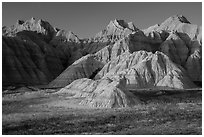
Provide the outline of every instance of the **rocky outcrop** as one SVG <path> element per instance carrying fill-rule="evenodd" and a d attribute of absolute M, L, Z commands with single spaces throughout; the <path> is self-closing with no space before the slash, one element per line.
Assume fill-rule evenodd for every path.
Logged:
<path fill-rule="evenodd" d="M 128 90 L 147 89 L 166 89 L 170 88 L 182 89 L 187 89 L 196 87 L 191 81 L 188 76 L 185 70 L 181 66 L 177 65 L 170 60 L 168 56 L 158 51 L 154 53 L 145 51 L 139 51 L 131 53 L 126 52 L 106 64 L 100 72 L 99 72 L 94 80 L 86 78 L 78 79 L 74 81 L 70 84 L 58 91 L 56 94 L 65 96 L 67 95 L 72 98 L 82 98 L 82 101 L 78 104 L 86 106 L 100 108 L 110 108 L 131 107 L 136 105 L 141 101 L 133 94 Z M 82 61 L 81 60 L 77 60 L 76 64 Z"/>
<path fill-rule="evenodd" d="M 85 97 L 80 103 L 80 105 L 83 105 L 91 107 L 104 108 L 110 108 L 127 107 L 131 107 L 136 105 L 140 102 L 138 98 L 127 90 L 125 89 L 126 83 L 125 77 L 121 78 L 117 77 L 119 78 L 115 79 L 106 78 L 99 80 L 95 81 L 87 78 L 81 79 L 76 80 L 69 85 L 57 92 L 56 94 L 72 94 L 73 97 Z"/>
<path fill-rule="evenodd" d="M 162 34 L 162 32 L 164 32 L 169 35 L 167 35 L 166 39 L 163 39 L 163 43 L 161 45 L 161 51 L 168 55 L 174 62 L 179 64 L 180 65 L 181 65 L 187 70 L 188 74 L 193 81 L 201 81 L 202 70 L 202 66 L 201 62 L 202 58 L 202 53 L 201 49 L 202 43 L 202 27 L 197 25 L 191 24 L 184 16 L 180 15 L 176 15 L 171 17 L 170 17 L 162 23 L 159 26 L 158 24 L 150 27 L 149 28 L 144 30 L 145 35 L 149 35 L 152 33 L 157 33 Z M 192 68 L 196 68 L 196 74 L 195 72 Z"/>
<path fill-rule="evenodd" d="M 141 50 L 150 51 L 154 52 L 158 50 L 160 45 L 163 42 L 160 40 L 153 40 L 150 38 L 145 36 L 143 32 L 142 31 L 138 31 L 128 35 L 128 36 L 117 41 L 112 45 L 109 45 L 104 48 L 100 50 L 96 53 L 95 54 L 97 57 L 97 59 L 105 63 L 107 63 L 113 59 L 117 58 L 120 55 L 126 52 L 131 53 Z"/>
<path fill-rule="evenodd" d="M 73 32 L 64 30 L 59 30 L 56 34 L 56 36 L 51 40 L 59 39 L 60 41 L 67 42 L 71 42 L 80 43 L 80 40 L 77 35 L 76 36 Z"/>
<path fill-rule="evenodd" d="M 148 33 L 148 31 L 147 31 L 143 33 L 143 32 L 139 30 L 135 30 L 126 36 L 121 35 L 120 31 L 122 29 L 124 33 L 124 28 L 132 30 L 127 26 L 127 23 L 123 23 L 115 21 L 111 21 L 103 35 L 100 33 L 101 38 L 103 38 L 108 39 L 107 35 L 113 35 L 111 34 L 122 36 L 119 40 L 115 39 L 114 43 L 101 45 L 94 43 L 90 46 L 88 51 L 95 54 L 95 59 L 107 65 L 109 61 L 115 60 L 118 56 L 122 56 L 118 58 L 123 58 L 123 52 L 127 55 L 136 51 L 144 50 L 146 51 L 153 52 L 160 51 L 162 52 L 169 57 L 172 61 L 180 66 L 180 65 L 187 70 L 188 73 L 187 80 L 189 75 L 192 80 L 192 77 L 197 77 L 196 74 L 192 73 L 192 68 L 190 68 L 190 62 L 192 62 L 193 61 L 188 61 L 189 55 L 190 51 L 191 53 L 191 48 L 189 48 L 189 43 L 187 40 L 183 40 L 183 34 L 181 39 L 181 33 L 179 33 L 175 31 L 168 31 L 164 29 L 167 29 L 163 27 L 164 30 L 154 31 Z M 176 18 L 174 17 L 167 19 L 169 21 L 164 21 L 170 23 L 163 23 L 171 26 L 171 22 L 172 23 L 176 22 L 176 24 L 182 23 L 186 20 L 184 19 L 176 20 Z M 119 29 L 119 30 L 115 31 L 118 33 L 113 33 L 112 29 L 110 28 L 114 28 Z M 172 85 L 170 87 L 184 88 L 186 87 Z M 118 59 L 117 63 L 112 63 L 115 64 L 111 66 L 114 66 L 122 61 Z M 161 25 L 155 25 L 153 28 L 155 29 Z M 196 56 L 191 56 L 192 59 L 199 58 Z M 199 72 L 201 72 L 201 67 L 197 67 Z M 198 61 L 195 64 L 198 66 L 200 66 Z M 96 78 L 101 74 L 99 72 Z M 154 81 L 153 83 L 150 87 L 155 84 Z M 143 84 L 140 85 L 144 85 L 140 87 L 147 86 Z M 98 39 L 99 41 L 103 41 L 104 40 Z M 96 50 L 100 50 L 99 51 L 95 53 Z M 197 48 L 195 44 L 195 49 Z M 185 65 L 188 64 L 189 66 Z M 115 74 L 115 72 L 112 73 Z M 155 82 L 158 83 L 158 81 Z M 172 21 L 169 20 L 174 20 Z M 95 49 L 93 50 L 90 49 Z M 165 77 L 168 78 L 170 77 Z"/>
<path fill-rule="evenodd" d="M 85 56 L 76 61 L 70 66 L 66 69 L 54 80 L 48 85 L 51 87 L 63 87 L 69 84 L 75 80 L 77 79 L 84 78 L 93 78 L 97 73 L 104 65 L 104 64 L 99 61 L 95 59 L 94 55 L 89 54 Z"/>
<path fill-rule="evenodd" d="M 202 27 L 194 24 L 192 24 L 182 15 L 175 15 L 171 17 L 170 17 L 162 23 L 160 24 L 162 25 L 157 24 L 148 28 L 144 30 L 143 30 L 146 35 L 152 32 L 157 32 L 162 33 L 160 32 L 165 31 L 166 33 L 171 32 L 175 32 L 179 33 L 182 40 L 186 42 L 187 45 L 191 46 L 191 41 L 195 41 L 196 40 L 200 45 L 202 42 Z"/>
<path fill-rule="evenodd" d="M 107 46 L 112 45 L 117 41 L 126 37 L 130 34 L 134 33 L 132 32 L 140 31 L 140 30 L 136 28 L 132 22 L 127 23 L 123 20 L 119 20 L 115 19 L 116 20 L 110 21 L 110 22 L 105 29 L 104 29 L 98 33 L 92 38 L 86 39 L 88 40 L 83 41 L 84 48 L 83 52 L 89 54 L 93 54 L 106 47 Z"/>
<path fill-rule="evenodd" d="M 82 51 L 83 55 L 92 54 L 93 54 L 99 51 L 105 47 L 109 45 L 111 45 L 115 44 L 109 41 L 107 42 L 99 42 L 87 41 L 89 42 L 85 42 L 81 45 L 83 45 L 83 50 Z"/>
<path fill-rule="evenodd" d="M 51 45 L 56 48 L 56 49 L 59 53 L 60 60 L 61 58 L 63 62 L 63 65 L 65 68 L 70 65 L 76 60 L 83 56 L 82 51 L 82 47 L 80 41 L 80 40 L 73 32 L 69 31 L 62 30 L 58 30 L 58 31 L 51 41 L 50 40 L 49 45 Z"/>
<path fill-rule="evenodd" d="M 83 49 L 79 54 L 73 53 L 75 55 L 79 55 L 79 57 L 85 54 L 86 55 L 87 53 L 89 57 L 90 55 L 88 54 L 94 54 L 94 61 L 100 62 L 100 64 L 105 64 L 113 58 L 114 58 L 126 51 L 131 51 L 132 53 L 135 49 L 134 48 L 134 44 L 129 44 L 129 39 L 133 39 L 135 40 L 138 45 L 138 47 L 136 50 L 144 49 L 145 47 L 145 41 L 142 46 L 141 43 L 142 42 L 146 40 L 144 35 L 142 31 L 136 33 L 139 33 L 133 38 L 132 37 L 134 36 L 127 38 L 122 38 L 124 39 L 118 41 L 114 44 L 112 43 L 110 38 L 108 37 L 111 35 L 117 36 L 117 38 L 121 38 L 124 37 L 130 33 L 128 33 L 123 32 L 129 30 L 130 32 L 131 33 L 136 30 L 136 27 L 131 23 L 128 24 L 121 20 L 115 20 L 110 22 L 110 23 L 100 36 L 98 34 L 95 38 L 94 36 L 94 41 L 91 40 L 85 41 L 84 40 L 81 46 L 75 44 L 78 50 L 76 51 L 80 51 L 79 48 Z M 74 80 L 80 78 L 85 78 L 83 77 L 89 78 L 91 74 L 84 74 L 80 72 L 86 70 L 87 68 L 82 66 L 74 66 L 75 63 L 70 66 L 58 77 L 53 81 L 50 83 L 50 87 L 51 86 L 59 87 L 64 86 L 70 83 Z M 57 39 L 53 39 L 50 43 L 54 45 L 57 45 L 54 43 L 60 43 L 55 41 Z M 93 72 L 102 68 L 99 64 L 100 67 L 96 66 L 97 69 L 92 70 L 92 67 L 90 70 Z M 76 62 L 83 62 L 84 57 L 78 61 Z M 80 70 L 81 68 L 82 67 L 84 68 L 78 72 L 77 72 L 79 67 Z M 107 41 L 99 39 L 101 38 L 107 39 Z M 108 47 L 111 47 L 111 49 L 109 48 L 108 51 L 105 51 Z M 74 76 L 69 76 L 71 75 L 68 73 L 70 73 Z M 64 41 L 69 41 L 65 39 Z M 105 52 L 105 54 L 101 53 Z M 77 73 L 76 75 L 74 74 Z M 80 75 L 77 74 L 79 73 Z"/>
<path fill-rule="evenodd" d="M 176 33 L 172 32 L 171 32 L 167 38 L 160 46 L 160 51 L 167 55 L 167 56 L 171 58 L 172 61 L 183 66 L 185 66 L 186 62 L 186 61 L 188 57 L 189 50 L 185 43 Z"/>
<path fill-rule="evenodd" d="M 175 28 L 177 28 L 181 23 L 190 24 L 192 24 L 186 19 L 187 18 L 182 15 L 175 15 L 173 16 L 172 16 L 167 19 L 162 23 L 161 24 L 160 26 L 159 24 L 160 29 L 165 30 L 175 30 Z"/>
<path fill-rule="evenodd" d="M 186 63 L 185 66 L 189 75 L 193 81 L 198 82 L 202 82 L 202 56 L 201 52 L 202 52 L 201 46 L 200 48 L 196 50 L 192 53 L 190 55 L 188 58 Z"/>
<path fill-rule="evenodd" d="M 73 32 L 59 29 L 52 27 L 48 22 L 41 20 L 37 21 L 33 18 L 27 21 L 18 20 L 16 24 L 11 27 L 2 27 L 3 37 L 2 44 L 3 56 L 2 60 L 3 66 L 3 84 L 33 84 L 45 84 L 51 81 L 50 86 L 58 87 L 65 86 L 77 79 L 82 78 L 100 79 L 107 76 L 110 77 L 123 73 L 125 77 L 128 75 L 132 76 L 132 83 L 134 88 L 141 88 L 150 86 L 151 87 L 166 85 L 167 87 L 182 88 L 188 88 L 185 83 L 188 83 L 189 87 L 193 87 L 191 81 L 198 82 L 202 82 L 202 28 L 196 25 L 191 24 L 184 16 L 178 15 L 169 18 L 159 25 L 159 23 L 142 31 L 135 27 L 132 22 L 128 23 L 122 20 L 115 19 L 108 24 L 106 28 L 101 31 L 93 38 L 85 39 L 79 39 Z M 168 71 L 164 71 L 168 65 L 174 69 Z M 181 81 L 177 85 L 175 81 Z"/>
<path fill-rule="evenodd" d="M 115 75 L 122 75 L 126 77 L 127 81 L 127 85 L 126 87 L 131 89 L 146 88 L 150 88 L 165 87 L 181 89 L 192 88 L 196 86 L 191 82 L 191 81 L 188 76 L 188 75 L 184 69 L 180 66 L 172 62 L 169 57 L 162 53 L 163 52 L 158 52 L 158 51 L 154 54 L 150 52 L 143 51 L 140 51 L 136 52 L 132 53 L 134 54 L 126 53 L 125 53 L 119 56 L 115 59 L 107 63 L 100 72 L 96 75 L 95 79 L 100 79 L 106 77 L 111 77 Z M 168 83 L 163 82 L 165 81 L 168 82 Z"/>
<path fill-rule="evenodd" d="M 34 31 L 43 35 L 45 35 L 45 39 L 48 41 L 52 39 L 56 32 L 54 28 L 46 21 L 44 21 L 41 19 L 37 21 L 36 22 L 35 18 L 31 18 L 31 19 L 26 21 L 20 20 L 17 21 L 16 24 L 10 27 L 3 27 L 2 33 L 3 31 L 3 36 L 14 36 L 19 32 L 26 30 L 27 31 Z"/>
<path fill-rule="evenodd" d="M 150 51 L 154 50 L 159 47 L 157 45 L 155 46 L 154 44 L 158 44 L 158 41 L 153 41 L 145 36 L 143 32 L 141 31 L 139 31 L 132 34 L 130 34 L 126 37 L 120 40 L 119 40 L 112 45 L 111 44 L 105 47 L 97 52 L 91 57 L 94 58 L 94 63 L 97 59 L 97 62 L 100 62 L 101 64 L 105 64 L 113 59 L 117 58 L 120 55 L 124 53 L 132 53 L 135 51 L 143 50 Z M 86 70 L 87 68 L 80 65 L 81 66 L 75 66 L 73 65 L 77 62 L 80 62 L 85 61 L 83 60 L 88 58 L 85 58 L 91 56 L 91 55 L 88 54 L 87 56 L 83 57 L 70 66 L 69 66 L 67 70 L 66 70 L 57 78 L 52 82 L 51 82 L 50 86 L 52 86 L 59 87 L 64 86 L 70 83 L 74 80 L 80 78 L 89 78 L 90 74 L 88 75 L 82 75 L 84 74 L 79 75 L 76 73 L 82 73 L 80 72 L 84 70 L 81 70 L 79 72 L 78 68 L 81 69 L 81 67 Z M 102 68 L 100 64 L 100 68 L 96 66 L 97 70 L 101 69 Z M 94 72 L 96 69 L 95 69 L 91 72 Z M 91 71 L 92 69 L 91 67 L 91 69 L 89 68 Z"/>
<path fill-rule="evenodd" d="M 119 20 L 115 19 L 114 21 L 110 21 L 110 22 L 105 29 L 100 32 L 94 37 L 94 41 L 106 42 L 109 41 L 116 41 L 127 36 L 133 32 L 140 30 L 136 28 L 132 22 L 128 23 L 127 23 L 123 20 Z"/>
<path fill-rule="evenodd" d="M 36 21 L 33 17 L 31 20 L 25 21 L 19 21 L 14 25 L 10 27 L 3 27 L 3 43 L 2 41 L 3 59 L 2 61 L 3 65 L 3 85 L 39 85 L 48 84 L 52 80 L 58 76 L 64 69 L 82 56 L 80 49 L 80 42 L 78 38 L 74 33 L 66 31 L 53 28 L 48 22 L 42 20 Z"/>

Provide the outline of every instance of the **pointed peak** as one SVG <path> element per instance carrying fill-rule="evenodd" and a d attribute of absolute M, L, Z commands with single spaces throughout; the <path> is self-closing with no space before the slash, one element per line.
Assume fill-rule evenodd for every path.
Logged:
<path fill-rule="evenodd" d="M 185 16 L 181 15 L 176 15 L 176 16 L 179 20 L 180 21 L 183 23 L 190 23 Z"/>
<path fill-rule="evenodd" d="M 128 27 L 127 23 L 123 20 L 115 19 L 113 20 L 111 20 L 109 24 L 108 23 L 107 28 L 117 27 L 118 28 L 124 28 Z"/>
<path fill-rule="evenodd" d="M 47 21 L 42 19 L 39 19 L 38 22 L 40 24 L 49 24 L 49 25 L 51 24 Z"/>
<path fill-rule="evenodd" d="M 134 23 L 133 22 L 129 22 L 128 25 L 129 26 L 130 25 L 134 25 Z"/>
<path fill-rule="evenodd" d="M 58 31 L 59 34 L 70 35 L 75 35 L 74 32 L 65 30 L 63 29 L 59 29 L 59 33 Z"/>
<path fill-rule="evenodd" d="M 33 17 L 28 21 L 31 23 L 35 23 L 36 21 L 34 17 Z"/>
<path fill-rule="evenodd" d="M 39 18 L 38 23 L 40 23 L 44 22 L 41 18 L 40 20 Z"/>
<path fill-rule="evenodd" d="M 136 31 L 137 30 L 139 30 L 137 27 L 136 28 L 133 22 L 129 22 L 128 24 L 128 28 Z"/>
<path fill-rule="evenodd" d="M 35 18 L 33 17 L 32 16 L 31 20 L 35 21 Z"/>
<path fill-rule="evenodd" d="M 64 37 L 66 40 L 71 41 L 79 42 L 79 38 L 78 37 L 74 32 L 65 30 L 59 30 L 56 35 L 58 37 Z"/>
<path fill-rule="evenodd" d="M 165 21 L 178 21 L 182 23 L 189 23 L 190 25 L 190 23 L 185 16 L 181 15 L 174 15 L 170 17 Z"/>
<path fill-rule="evenodd" d="M 114 22 L 115 25 L 120 26 L 124 28 L 128 28 L 128 23 L 123 20 L 119 19 L 115 19 Z"/>
<path fill-rule="evenodd" d="M 17 20 L 16 24 L 21 25 L 24 23 L 24 20 Z"/>
<path fill-rule="evenodd" d="M 132 23 L 134 22 L 129 22 L 128 24 L 125 20 L 119 19 L 113 19 L 115 20 L 111 20 L 109 24 L 107 25 L 107 29 L 112 28 L 116 28 L 114 27 L 123 29 L 127 28 L 130 29 L 134 31 L 134 30 L 138 30 L 138 28 L 136 28 L 134 24 Z"/>

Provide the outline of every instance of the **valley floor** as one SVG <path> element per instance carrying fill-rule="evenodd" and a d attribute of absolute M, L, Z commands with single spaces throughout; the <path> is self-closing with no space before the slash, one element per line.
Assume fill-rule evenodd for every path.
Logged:
<path fill-rule="evenodd" d="M 138 134 L 142 135 L 157 134 L 187 134 L 202 135 L 202 94 L 200 90 L 169 94 L 165 93 L 157 94 L 151 94 L 133 91 L 139 97 L 142 102 L 133 108 L 109 109 L 95 109 L 77 105 L 81 99 L 79 98 L 72 99 L 68 96 L 62 95 L 60 96 L 53 94 L 54 90 L 40 90 L 42 91 L 31 92 L 15 93 L 13 94 L 3 93 L 2 102 L 2 134 L 30 134 L 28 135 L 51 134 Z"/>

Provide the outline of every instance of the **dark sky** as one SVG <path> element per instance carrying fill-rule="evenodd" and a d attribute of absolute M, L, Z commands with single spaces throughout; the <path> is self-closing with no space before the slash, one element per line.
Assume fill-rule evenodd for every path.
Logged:
<path fill-rule="evenodd" d="M 81 38 L 89 37 L 93 36 L 102 29 L 106 27 L 110 20 L 119 19 L 123 19 L 128 22 L 132 21 L 138 28 L 143 29 L 155 24 L 159 24 L 169 17 L 173 15 L 180 14 L 184 15 L 192 24 L 202 25 L 202 2 L 189 3 L 191 2 L 180 2 L 182 3 L 175 2 L 171 3 L 163 2 L 165 3 L 152 2 L 138 3 L 140 2 L 129 3 L 122 2 L 112 3 L 98 3 L 100 2 L 92 3 L 88 2 L 84 3 L 74 3 L 66 2 L 68 3 L 56 2 L 33 3 L 29 2 L 27 3 L 17 2 L 19 3 L 4 2 L 2 5 L 2 24 L 6 26 L 10 26 L 16 23 L 17 19 L 27 20 L 34 16 L 37 20 L 40 19 L 46 20 L 52 25 L 59 28 L 72 31 Z"/>

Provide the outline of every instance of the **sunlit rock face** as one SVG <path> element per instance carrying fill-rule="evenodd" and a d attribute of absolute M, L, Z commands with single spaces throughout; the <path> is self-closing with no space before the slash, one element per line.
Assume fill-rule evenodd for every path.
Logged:
<path fill-rule="evenodd" d="M 160 25 L 159 24 L 152 26 L 147 29 L 144 30 L 144 34 L 148 35 L 153 32 L 161 33 L 164 32 L 168 35 L 167 36 L 165 40 L 161 45 L 161 51 L 168 55 L 175 62 L 183 66 L 187 71 L 192 81 L 202 81 L 202 51 L 202 27 L 194 24 L 191 24 L 184 16 L 180 15 L 177 15 L 170 17 L 166 20 Z"/>
<path fill-rule="evenodd" d="M 78 104 L 85 106 L 97 108 L 113 108 L 130 107 L 135 106 L 140 103 L 140 100 L 133 94 L 128 90 L 147 89 L 187 89 L 196 87 L 192 81 L 189 78 L 186 71 L 180 66 L 172 62 L 168 56 L 163 53 L 158 51 L 154 53 L 140 50 L 136 52 L 130 53 L 126 52 L 120 55 L 116 58 L 107 63 L 102 69 L 95 77 L 95 79 L 85 78 L 77 79 L 72 82 L 58 91 L 56 94 L 66 96 L 67 93 L 72 98 L 82 98 L 82 101 Z M 77 64 L 82 62 L 82 60 L 87 60 L 82 58 L 73 64 Z M 63 72 L 66 74 L 71 74 Z"/>
<path fill-rule="evenodd" d="M 27 31 L 34 31 L 41 34 L 47 36 L 44 38 L 48 41 L 51 40 L 54 35 L 55 35 L 56 31 L 49 23 L 49 22 L 42 20 L 41 19 L 37 21 L 37 20 L 34 19 L 36 18 L 32 18 L 29 20 L 25 21 L 21 20 L 17 20 L 16 24 L 10 27 L 3 27 L 2 34 L 5 36 L 14 36 L 19 32 L 26 30 Z"/>
<path fill-rule="evenodd" d="M 110 21 L 110 22 L 105 29 L 101 31 L 97 34 L 96 35 L 94 38 L 95 41 L 107 42 L 108 41 L 116 41 L 127 36 L 133 32 L 138 31 L 140 30 L 136 28 L 132 22 L 128 23 L 127 23 L 123 20 L 119 20 L 115 19 L 114 21 Z"/>
<path fill-rule="evenodd" d="M 140 31 L 139 29 L 135 27 L 133 23 L 131 22 L 128 23 L 123 20 L 120 20 L 116 19 L 111 21 L 110 22 L 103 30 L 102 30 L 93 37 L 85 40 L 83 42 L 84 48 L 84 52 L 86 53 L 90 53 L 92 54 L 97 52 L 107 46 L 113 45 L 116 42 L 121 39 L 126 37 L 134 32 Z"/>
<path fill-rule="evenodd" d="M 133 32 L 133 33 L 128 35 L 128 36 L 117 41 L 112 45 L 109 45 L 104 48 L 100 50 L 96 53 L 95 54 L 97 57 L 97 59 L 105 63 L 107 63 L 113 59 L 114 59 L 120 55 L 126 52 L 128 53 L 132 53 L 136 51 L 144 50 L 147 51 L 154 52 L 158 50 L 160 45 L 163 42 L 160 40 L 153 40 L 150 38 L 144 35 L 145 34 L 141 31 L 136 31 L 138 32 Z"/>
<path fill-rule="evenodd" d="M 191 88 L 195 87 L 195 86 L 188 76 L 186 70 L 181 67 L 181 66 L 174 63 L 170 60 L 170 58 L 163 53 L 158 51 L 153 54 L 152 52 L 140 51 L 132 53 L 125 53 L 117 57 L 116 59 L 111 61 L 106 64 L 100 72 L 96 75 L 95 79 L 100 79 L 106 77 L 112 77 L 115 75 L 122 75 L 126 77 L 127 81 L 127 88 L 134 89 L 155 88 L 160 87 L 175 88 L 182 89 Z"/>
<path fill-rule="evenodd" d="M 98 72 L 102 67 L 103 69 L 104 64 L 99 61 L 95 59 L 94 55 L 91 55 L 89 54 L 85 56 L 76 61 L 66 69 L 54 80 L 48 85 L 51 87 L 63 87 L 69 84 L 75 80 L 81 78 L 93 78 Z"/>
<path fill-rule="evenodd" d="M 137 97 L 126 89 L 126 79 L 123 77 L 116 77 L 114 78 L 106 78 L 95 81 L 90 79 L 85 78 L 76 80 L 69 85 L 63 88 L 56 93 L 57 94 L 72 94 L 73 97 L 84 97 L 84 98 L 80 103 L 80 105 L 89 106 L 87 107 L 107 108 L 131 107 L 137 105 L 140 101 Z"/>
<path fill-rule="evenodd" d="M 18 20 L 16 24 L 10 27 L 2 27 L 2 49 L 3 53 L 2 62 L 2 68 L 3 85 L 45 85 L 49 83 L 49 87 L 63 87 L 68 85 L 77 79 L 84 78 L 99 80 L 107 77 L 112 78 L 112 76 L 122 74 L 129 82 L 126 83 L 126 88 L 163 87 L 177 88 L 182 89 L 196 86 L 191 82 L 202 82 L 202 27 L 192 24 L 182 15 L 176 15 L 169 18 L 162 23 L 150 27 L 144 30 L 140 30 L 131 22 L 128 23 L 123 20 L 114 19 L 104 29 L 91 38 L 80 39 L 73 32 L 51 26 L 49 22 L 41 20 L 37 21 L 33 18 L 27 21 Z"/>

